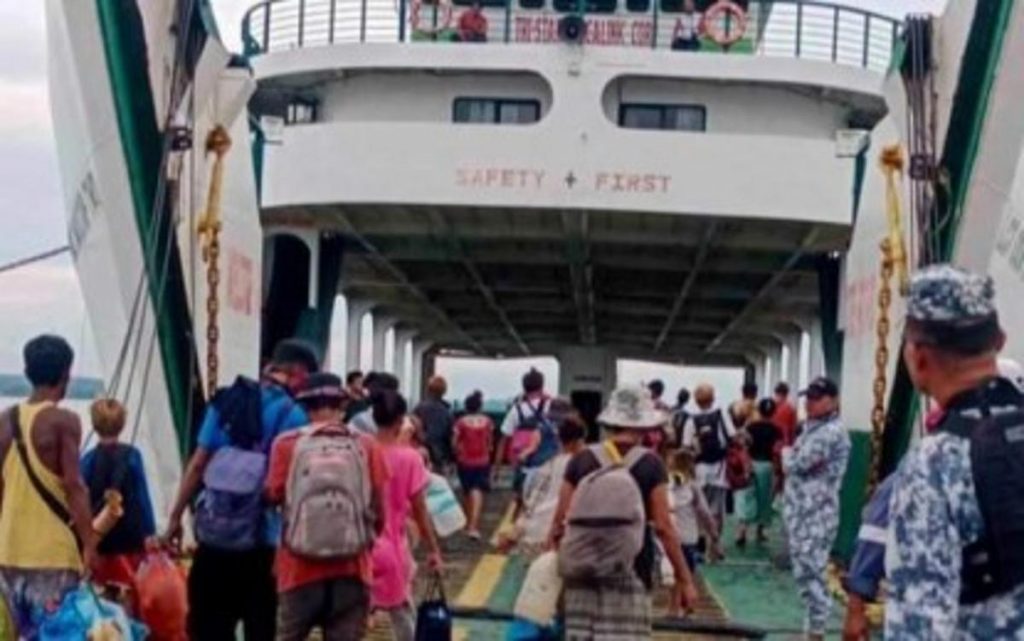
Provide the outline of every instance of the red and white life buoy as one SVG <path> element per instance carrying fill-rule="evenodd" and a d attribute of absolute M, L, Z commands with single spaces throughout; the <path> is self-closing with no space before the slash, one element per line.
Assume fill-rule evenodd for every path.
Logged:
<path fill-rule="evenodd" d="M 436 35 L 450 28 L 452 23 L 453 15 L 453 8 L 450 1 L 442 0 L 436 0 L 427 4 L 436 8 L 438 18 L 436 25 L 432 24 L 426 27 L 421 25 L 421 9 L 423 4 L 422 0 L 412 0 L 409 20 L 410 26 L 414 33 L 420 33 L 430 35 Z M 434 23 L 431 19 L 427 22 Z"/>
<path fill-rule="evenodd" d="M 724 48 L 733 45 L 744 37 L 747 27 L 748 20 L 746 12 L 737 4 L 728 0 L 721 0 L 707 10 L 704 17 L 705 33 L 717 44 Z M 723 25 L 729 24 L 728 31 Z"/>

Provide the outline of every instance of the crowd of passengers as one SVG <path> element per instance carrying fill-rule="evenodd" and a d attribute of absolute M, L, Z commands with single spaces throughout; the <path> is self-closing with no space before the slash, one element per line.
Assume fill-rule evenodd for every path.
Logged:
<path fill-rule="evenodd" d="M 453 412 L 443 377 L 429 379 L 424 400 L 410 410 L 393 374 L 350 372 L 344 380 L 322 371 L 315 351 L 300 340 L 279 343 L 258 382 L 240 378 L 210 401 L 163 532 L 158 532 L 135 427 L 126 435 L 127 411 L 114 399 L 99 399 L 90 407 L 97 443 L 79 460 L 83 429 L 77 414 L 62 408 L 74 354 L 63 338 L 44 334 L 24 346 L 25 373 L 34 388 L 28 399 L 0 416 L 0 584 L 8 622 L 22 639 L 38 639 L 38 618 L 83 580 L 129 591 L 147 551 L 194 541 L 188 578 L 187 636 L 196 641 L 226 641 L 241 627 L 246 640 L 304 641 L 315 628 L 329 641 L 362 639 L 371 627 L 386 624 L 398 641 L 421 639 L 413 590 L 418 573 L 443 574 L 443 551 L 426 497 L 434 478 L 456 479 L 465 500 L 465 543 L 485 549 L 481 515 L 496 480 L 510 487 L 514 508 L 511 524 L 494 533 L 493 545 L 555 568 L 542 580 L 558 582 L 558 615 L 545 625 L 523 620 L 510 627 L 523 639 L 618 640 L 651 639 L 653 590 L 669 585 L 668 615 L 692 616 L 698 604 L 698 568 L 771 541 L 774 506 L 781 502 L 784 528 L 775 538 L 784 543 L 799 596 L 806 609 L 805 636 L 824 640 L 835 600 L 826 578 L 839 523 L 839 494 L 851 452 L 851 439 L 840 419 L 839 387 L 827 377 L 815 377 L 801 392 L 803 421 L 785 383 L 760 400 L 756 384 L 744 384 L 739 399 L 723 408 L 710 384 L 680 391 L 673 407 L 665 402 L 662 382 L 617 388 L 596 420 L 602 437 L 588 444 L 589 425 L 568 400 L 547 393 L 543 374 L 531 369 L 521 379 L 522 391 L 496 423 L 475 391 Z M 843 577 L 849 606 L 842 636 L 851 641 L 869 638 L 866 606 L 886 591 L 886 639 L 1024 639 L 1024 557 L 1021 544 L 1024 439 L 1024 374 L 1018 364 L 997 358 L 1004 343 L 991 279 L 943 265 L 918 271 L 909 288 L 903 358 L 912 383 L 932 401 L 925 434 L 868 503 L 855 554 Z"/>

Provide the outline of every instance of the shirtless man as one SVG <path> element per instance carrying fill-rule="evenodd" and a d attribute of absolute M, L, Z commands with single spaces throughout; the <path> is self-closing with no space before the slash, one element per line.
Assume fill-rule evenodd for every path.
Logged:
<path fill-rule="evenodd" d="M 79 474 L 79 454 L 82 430 L 78 415 L 56 406 L 65 397 L 74 353 L 63 338 L 45 335 L 33 339 L 24 348 L 25 374 L 34 388 L 27 401 L 0 415 L 0 589 L 22 639 L 33 639 L 32 610 L 62 597 L 65 592 L 76 586 L 84 568 L 89 567 L 96 554 L 96 543 L 91 524 L 91 515 L 86 488 Z M 17 425 L 24 448 L 19 448 L 15 435 Z"/>

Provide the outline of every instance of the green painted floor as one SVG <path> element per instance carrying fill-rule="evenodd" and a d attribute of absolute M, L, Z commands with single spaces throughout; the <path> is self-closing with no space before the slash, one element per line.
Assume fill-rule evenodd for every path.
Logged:
<path fill-rule="evenodd" d="M 804 609 L 790 571 L 779 567 L 776 562 L 784 553 L 782 520 L 777 518 L 769 532 L 768 544 L 755 544 L 750 533 L 745 550 L 735 547 L 735 523 L 730 519 L 726 524 L 725 543 L 726 559 L 721 563 L 702 566 L 701 571 L 710 590 L 719 601 L 730 620 L 754 626 L 770 632 L 769 639 L 788 639 L 800 634 L 803 628 Z M 836 604 L 829 627 L 829 638 L 839 638 L 842 622 L 841 606 Z"/>

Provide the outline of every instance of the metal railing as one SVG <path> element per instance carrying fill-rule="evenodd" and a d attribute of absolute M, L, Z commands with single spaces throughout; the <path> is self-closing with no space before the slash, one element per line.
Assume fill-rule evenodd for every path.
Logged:
<path fill-rule="evenodd" d="M 266 0 L 250 8 L 243 18 L 242 37 L 247 55 L 345 43 L 457 42 L 459 16 L 468 9 L 469 0 L 422 0 Z M 718 15 L 717 31 L 728 34 L 742 28 L 742 38 L 723 49 L 706 36 L 700 40 L 700 49 L 721 51 L 734 55 L 758 55 L 818 60 L 882 71 L 887 70 L 900 34 L 900 21 L 875 13 L 813 0 L 750 0 L 743 27 L 730 12 Z M 630 0 L 619 0 L 617 12 L 587 12 L 587 45 L 673 49 L 682 25 L 680 12 L 667 9 L 682 4 L 681 0 Z M 526 0 L 525 4 L 542 8 L 523 8 L 524 0 L 484 0 L 483 12 L 487 20 L 486 43 L 558 42 L 557 21 L 566 14 L 551 9 L 551 0 Z M 631 11 L 639 5 L 646 11 Z M 480 43 L 458 43 L 478 47 Z"/>

